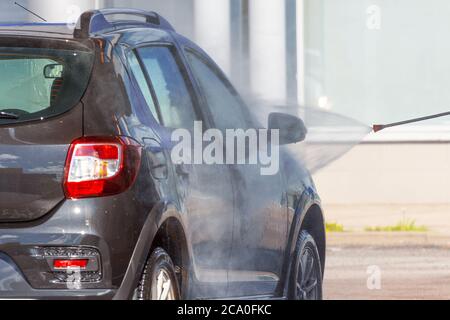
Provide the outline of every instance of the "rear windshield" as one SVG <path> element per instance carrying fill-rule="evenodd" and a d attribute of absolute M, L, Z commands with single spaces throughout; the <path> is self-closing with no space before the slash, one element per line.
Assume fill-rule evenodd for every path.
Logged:
<path fill-rule="evenodd" d="M 2 46 L 0 41 L 0 124 L 11 123 L 43 119 L 57 115 L 67 111 L 79 102 L 85 90 L 90 77 L 93 63 L 93 52 L 86 50 L 67 48 L 44 48 L 12 46 L 8 47 Z"/>

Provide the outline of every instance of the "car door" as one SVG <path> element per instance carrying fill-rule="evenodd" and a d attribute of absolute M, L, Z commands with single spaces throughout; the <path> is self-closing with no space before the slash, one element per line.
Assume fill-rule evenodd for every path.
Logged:
<path fill-rule="evenodd" d="M 287 239 L 287 208 L 284 191 L 284 181 L 279 171 L 272 175 L 262 175 L 261 165 L 257 164 L 249 165 L 247 160 L 245 164 L 236 164 L 228 166 L 232 170 L 236 217 L 234 224 L 232 251 L 230 262 L 229 281 L 229 296 L 246 296 L 274 294 L 280 280 Z M 208 106 L 215 126 L 225 134 L 230 129 L 256 130 L 252 122 L 244 104 L 236 92 L 217 67 L 205 56 L 190 48 L 186 53 L 189 63 Z M 227 144 L 225 153 L 229 154 L 230 150 Z M 250 154 L 246 149 L 246 161 Z"/>
<path fill-rule="evenodd" d="M 184 163 L 175 163 L 170 156 L 170 150 L 164 150 L 163 158 L 175 178 L 175 189 L 177 195 L 178 209 L 183 215 L 183 222 L 187 239 L 192 249 L 192 259 L 191 264 L 194 281 L 191 287 L 191 298 L 215 297 L 220 298 L 226 296 L 228 281 L 228 262 L 230 257 L 233 226 L 233 196 L 230 173 L 225 166 L 209 166 L 200 164 Z M 139 47 L 129 52 L 128 57 L 137 81 L 146 98 L 149 111 L 159 124 L 161 140 L 170 139 L 171 133 L 178 129 L 184 129 L 193 135 L 194 121 L 203 121 L 203 116 L 197 104 L 195 92 L 174 46 L 161 44 Z M 165 145 L 164 141 L 157 141 L 154 137 L 148 136 L 146 142 L 152 157 L 158 156 L 154 149 Z"/>

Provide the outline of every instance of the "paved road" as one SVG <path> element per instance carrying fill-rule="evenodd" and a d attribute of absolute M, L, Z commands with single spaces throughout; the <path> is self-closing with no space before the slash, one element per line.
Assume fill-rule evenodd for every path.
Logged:
<path fill-rule="evenodd" d="M 324 284 L 324 299 L 356 299 L 361 300 L 376 299 L 450 299 L 450 249 L 445 247 L 410 246 L 390 247 L 374 247 L 368 246 L 354 247 L 346 245 L 332 244 L 328 247 L 326 273 Z M 369 285 L 373 290 L 368 290 L 368 278 Z"/>

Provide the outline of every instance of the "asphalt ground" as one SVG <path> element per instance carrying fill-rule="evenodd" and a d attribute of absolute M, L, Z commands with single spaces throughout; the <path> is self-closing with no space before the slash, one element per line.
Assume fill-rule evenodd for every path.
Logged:
<path fill-rule="evenodd" d="M 383 234 L 362 232 L 364 233 L 357 233 L 329 234 L 324 284 L 324 298 L 334 300 L 367 300 L 380 299 L 387 300 L 408 299 L 419 300 L 442 299 L 446 300 L 450 299 L 450 238 L 429 234 L 387 233 Z"/>

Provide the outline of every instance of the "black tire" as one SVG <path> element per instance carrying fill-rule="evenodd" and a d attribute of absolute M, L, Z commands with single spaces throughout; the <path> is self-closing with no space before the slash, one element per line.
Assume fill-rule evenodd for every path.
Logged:
<path fill-rule="evenodd" d="M 148 259 L 139 283 L 133 298 L 136 300 L 180 300 L 180 294 L 179 285 L 175 270 L 172 260 L 165 250 L 161 248 L 156 248 Z"/>
<path fill-rule="evenodd" d="M 303 230 L 300 234 L 297 241 L 294 259 L 291 271 L 291 278 L 289 292 L 289 299 L 294 300 L 322 300 L 322 268 L 317 246 L 315 240 L 308 232 Z"/>

